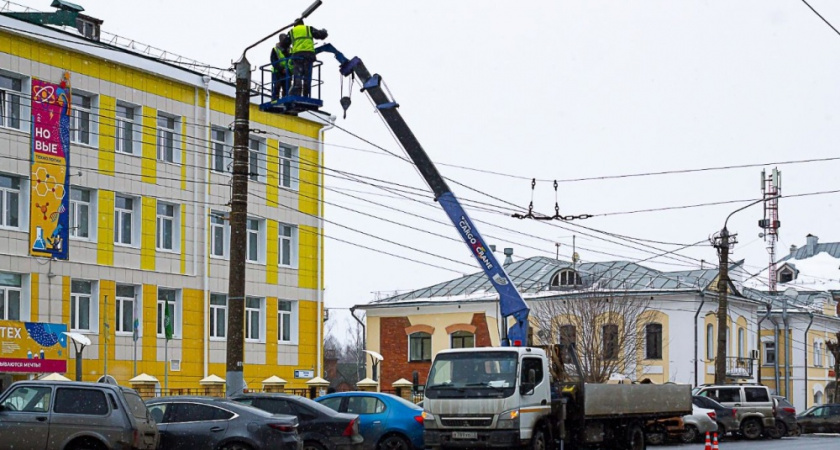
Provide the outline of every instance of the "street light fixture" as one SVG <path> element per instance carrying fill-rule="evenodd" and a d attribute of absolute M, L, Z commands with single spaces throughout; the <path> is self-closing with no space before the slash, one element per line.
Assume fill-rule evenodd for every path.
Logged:
<path fill-rule="evenodd" d="M 90 339 L 86 336 L 76 332 L 61 332 L 73 342 L 76 353 L 76 381 L 82 381 L 82 355 L 85 347 L 91 345 Z"/>

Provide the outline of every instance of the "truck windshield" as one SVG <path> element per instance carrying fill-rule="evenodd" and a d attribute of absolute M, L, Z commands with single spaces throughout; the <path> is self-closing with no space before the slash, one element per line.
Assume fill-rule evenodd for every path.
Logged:
<path fill-rule="evenodd" d="M 443 353 L 437 356 L 431 368 L 425 391 L 425 395 L 430 398 L 473 398 L 482 397 L 501 398 L 510 396 L 515 391 L 518 353 L 506 351 L 489 351 L 485 352 Z"/>

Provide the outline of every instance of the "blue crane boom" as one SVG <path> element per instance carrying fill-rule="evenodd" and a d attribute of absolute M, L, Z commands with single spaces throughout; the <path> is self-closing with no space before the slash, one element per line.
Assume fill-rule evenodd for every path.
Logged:
<path fill-rule="evenodd" d="M 348 59 L 329 43 L 316 48 L 317 53 L 333 53 L 340 64 L 340 72 L 344 77 L 354 74 L 362 83 L 362 90 L 366 92 L 373 102 L 387 124 L 434 193 L 436 199 L 440 204 L 492 284 L 499 294 L 500 313 L 503 321 L 501 342 L 503 346 L 514 346 L 527 345 L 529 308 L 504 268 L 497 260 L 474 224 L 398 111 L 399 106 L 382 87 L 382 77 L 377 74 L 371 75 L 359 57 Z M 513 325 L 507 330 L 508 317 L 515 319 Z"/>

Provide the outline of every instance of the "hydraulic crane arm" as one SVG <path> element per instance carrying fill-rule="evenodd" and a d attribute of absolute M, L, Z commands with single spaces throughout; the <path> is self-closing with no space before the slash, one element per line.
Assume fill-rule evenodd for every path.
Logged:
<path fill-rule="evenodd" d="M 354 74 L 362 82 L 363 88 L 372 100 L 387 124 L 432 190 L 436 199 L 441 205 L 500 296 L 500 312 L 504 323 L 501 342 L 503 346 L 527 344 L 529 309 L 510 277 L 498 262 L 473 223 L 399 112 L 397 103 L 389 97 L 382 85 L 382 78 L 377 74 L 372 75 L 358 57 L 348 59 L 331 45 L 327 44 L 316 49 L 317 53 L 326 52 L 334 54 L 340 64 L 340 71 L 343 76 Z M 507 326 L 507 317 L 513 317 L 515 322 L 508 331 Z"/>

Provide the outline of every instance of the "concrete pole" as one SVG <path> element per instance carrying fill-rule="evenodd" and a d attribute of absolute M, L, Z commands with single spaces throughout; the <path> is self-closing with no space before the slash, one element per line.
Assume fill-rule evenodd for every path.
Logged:
<path fill-rule="evenodd" d="M 720 234 L 719 249 L 719 272 L 718 288 L 719 302 L 717 314 L 718 329 L 717 338 L 717 350 L 715 362 L 715 384 L 725 384 L 726 378 L 727 338 L 728 320 L 728 287 L 729 283 L 728 266 L 730 235 L 725 225 Z"/>

